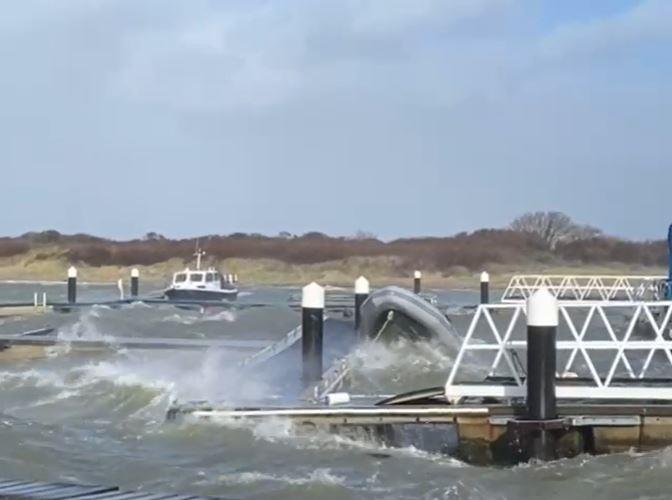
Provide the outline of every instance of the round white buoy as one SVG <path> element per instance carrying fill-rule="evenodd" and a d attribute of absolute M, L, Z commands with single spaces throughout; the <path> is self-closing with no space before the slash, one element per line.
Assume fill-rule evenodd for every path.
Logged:
<path fill-rule="evenodd" d="M 414 272 L 414 279 L 421 279 L 422 277 L 422 272 L 418 270 L 417 270 L 415 271 Z"/>
<path fill-rule="evenodd" d="M 138 278 L 140 275 L 139 270 L 137 268 L 133 268 L 131 271 L 131 277 L 134 278 Z"/>
<path fill-rule="evenodd" d="M 76 278 L 77 276 L 77 269 L 73 266 L 71 266 L 68 270 L 68 278 Z"/>
<path fill-rule="evenodd" d="M 485 271 L 483 271 L 480 276 L 480 281 L 481 283 L 488 282 L 490 281 L 490 277 L 488 273 Z"/>

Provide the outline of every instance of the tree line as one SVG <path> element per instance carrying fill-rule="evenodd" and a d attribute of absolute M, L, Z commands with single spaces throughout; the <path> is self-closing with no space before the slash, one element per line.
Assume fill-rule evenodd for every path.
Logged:
<path fill-rule="evenodd" d="M 311 264 L 355 257 L 393 256 L 398 258 L 400 269 L 418 268 L 441 271 L 460 266 L 476 271 L 490 264 L 550 264 L 573 263 L 596 264 L 620 263 L 653 266 L 667 264 L 667 246 L 665 241 L 629 241 L 605 235 L 598 229 L 576 223 L 564 214 L 557 212 L 535 212 L 521 216 L 505 229 L 485 229 L 443 237 L 406 238 L 383 242 L 370 233 L 360 231 L 352 237 L 333 237 L 317 232 L 295 235 L 285 232 L 272 236 L 257 234 L 206 235 L 197 238 L 169 239 L 157 233 L 149 233 L 142 238 L 126 241 L 117 241 L 84 234 L 64 235 L 56 231 L 33 232 L 14 238 L 0 238 L 0 257 L 12 257 L 32 251 L 34 259 L 49 259 L 58 256 L 73 264 L 133 266 L 154 264 L 174 258 L 190 261 L 197 245 L 206 250 L 209 257 L 216 259 L 235 258 L 274 259 L 293 264 Z"/>

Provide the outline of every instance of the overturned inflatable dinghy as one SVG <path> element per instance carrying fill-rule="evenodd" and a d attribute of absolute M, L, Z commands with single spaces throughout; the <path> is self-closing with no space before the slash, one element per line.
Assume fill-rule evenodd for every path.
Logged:
<path fill-rule="evenodd" d="M 449 319 L 436 307 L 428 302 L 421 296 L 397 286 L 389 286 L 374 291 L 361 306 L 360 330 L 362 335 L 371 338 L 380 338 L 380 340 L 390 340 L 395 337 L 401 336 L 414 340 L 428 340 L 437 339 L 449 345 L 458 346 L 459 340 Z"/>

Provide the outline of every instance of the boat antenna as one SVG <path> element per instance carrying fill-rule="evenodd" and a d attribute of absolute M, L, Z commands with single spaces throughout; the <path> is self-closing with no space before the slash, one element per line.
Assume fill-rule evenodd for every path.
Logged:
<path fill-rule="evenodd" d="M 197 238 L 196 245 L 196 250 L 194 254 L 195 257 L 196 255 L 196 269 L 200 271 L 201 265 L 201 260 L 203 255 L 204 257 L 205 253 L 205 252 L 200 249 L 199 246 L 199 241 Z"/>

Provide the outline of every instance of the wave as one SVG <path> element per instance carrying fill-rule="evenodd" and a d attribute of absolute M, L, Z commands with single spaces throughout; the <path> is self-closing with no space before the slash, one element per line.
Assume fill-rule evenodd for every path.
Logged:
<path fill-rule="evenodd" d="M 244 472 L 224 474 L 219 476 L 219 480 L 229 484 L 241 484 L 246 485 L 259 482 L 278 482 L 293 485 L 302 485 L 313 484 L 346 486 L 346 478 L 335 474 L 328 468 L 318 468 L 303 476 L 280 475 L 261 472 Z"/>
<path fill-rule="evenodd" d="M 190 326 L 198 323 L 207 322 L 227 322 L 231 323 L 237 321 L 238 317 L 235 311 L 227 310 L 223 310 L 213 314 L 200 314 L 189 315 L 177 313 L 172 314 L 161 319 L 160 322 L 177 323 Z"/>

